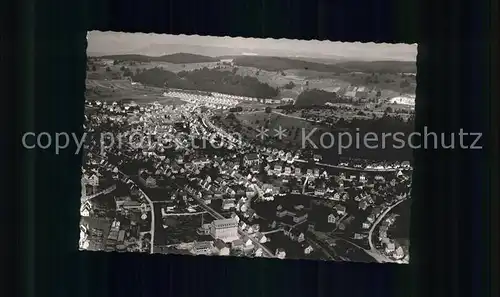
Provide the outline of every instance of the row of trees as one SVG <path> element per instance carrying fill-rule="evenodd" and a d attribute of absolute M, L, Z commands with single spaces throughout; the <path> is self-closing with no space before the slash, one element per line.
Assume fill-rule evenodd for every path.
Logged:
<path fill-rule="evenodd" d="M 346 99 L 339 96 L 334 92 L 330 92 L 322 90 L 316 89 L 310 89 L 302 92 L 297 98 L 295 102 L 295 107 L 322 106 L 329 102 L 332 103 L 352 103 L 352 100 Z"/>

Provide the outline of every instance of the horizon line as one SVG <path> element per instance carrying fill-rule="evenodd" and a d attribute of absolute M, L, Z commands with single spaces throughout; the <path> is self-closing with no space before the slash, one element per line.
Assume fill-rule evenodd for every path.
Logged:
<path fill-rule="evenodd" d="M 416 63 L 416 60 L 390 59 L 391 58 L 383 59 L 373 59 L 353 58 L 340 56 L 330 57 L 332 58 L 324 57 L 316 57 L 293 55 L 285 55 L 281 56 L 275 55 L 260 55 L 262 54 L 245 55 L 244 53 L 232 55 L 223 55 L 213 56 L 198 54 L 187 52 L 178 52 L 167 54 L 156 55 L 137 53 L 122 53 L 104 54 L 96 52 L 87 52 L 87 56 L 93 57 L 102 58 L 113 56 L 135 56 L 152 57 L 156 58 L 161 57 L 170 56 L 178 54 L 185 54 L 194 55 L 202 57 L 214 58 L 227 57 L 257 57 L 280 58 L 286 58 L 294 60 L 300 60 L 300 58 L 310 59 L 325 60 L 338 61 L 339 63 L 344 62 L 403 62 Z M 319 62 L 309 61 L 305 61 L 308 62 L 323 64 Z"/>

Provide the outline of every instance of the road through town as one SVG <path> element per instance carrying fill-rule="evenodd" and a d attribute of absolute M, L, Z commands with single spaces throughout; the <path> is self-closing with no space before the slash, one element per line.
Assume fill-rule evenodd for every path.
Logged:
<path fill-rule="evenodd" d="M 368 236 L 369 244 L 371 253 L 374 254 L 380 254 L 378 255 L 385 257 L 383 258 L 387 258 L 387 262 L 394 262 L 381 254 L 379 250 L 374 246 L 373 239 L 373 233 L 376 228 L 378 225 L 391 210 L 401 203 L 407 199 L 402 199 L 392 205 L 385 210 L 377 219 L 373 224 L 369 231 Z"/>

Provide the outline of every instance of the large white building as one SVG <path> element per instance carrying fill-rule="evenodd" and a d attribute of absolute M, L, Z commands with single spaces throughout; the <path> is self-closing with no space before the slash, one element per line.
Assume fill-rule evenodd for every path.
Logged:
<path fill-rule="evenodd" d="M 407 105 L 414 106 L 415 104 L 415 96 L 409 95 L 405 95 L 407 96 L 402 96 L 394 97 L 389 100 L 391 102 L 389 103 L 396 104 Z"/>
<path fill-rule="evenodd" d="M 231 242 L 239 238 L 238 235 L 238 221 L 234 218 L 225 219 L 217 220 L 213 221 L 211 225 L 211 234 L 214 239 L 220 239 L 225 242 Z"/>
<path fill-rule="evenodd" d="M 234 65 L 234 59 L 220 59 L 220 63 L 225 64 L 232 66 Z"/>

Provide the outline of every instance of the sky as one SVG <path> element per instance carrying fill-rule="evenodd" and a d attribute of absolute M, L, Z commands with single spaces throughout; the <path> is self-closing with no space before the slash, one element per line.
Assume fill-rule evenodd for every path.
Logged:
<path fill-rule="evenodd" d="M 417 51 L 417 44 L 351 43 L 312 40 L 268 39 L 232 37 L 218 37 L 191 35 L 178 35 L 110 32 L 90 31 L 88 35 L 88 46 L 87 51 L 89 55 L 132 54 L 140 54 L 157 56 L 182 52 L 212 56 L 234 55 L 243 54 L 249 55 L 290 56 L 317 58 L 337 58 L 344 59 L 416 61 Z"/>

